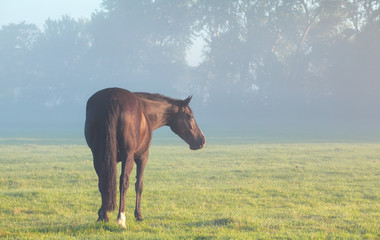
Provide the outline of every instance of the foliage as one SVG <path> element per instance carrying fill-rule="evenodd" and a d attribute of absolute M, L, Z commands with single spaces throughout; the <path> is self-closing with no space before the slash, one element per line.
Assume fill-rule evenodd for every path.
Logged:
<path fill-rule="evenodd" d="M 243 100 L 251 106 L 259 107 L 265 104 L 275 106 L 280 105 L 290 110 L 312 108 L 315 112 L 317 105 L 324 105 L 324 101 L 330 102 L 330 107 L 337 111 L 340 107 L 353 105 L 342 103 L 342 98 L 348 99 L 349 103 L 363 104 L 375 102 L 370 100 L 359 98 L 364 92 L 357 92 L 357 85 L 361 86 L 364 91 L 370 91 L 378 86 L 377 76 L 379 67 L 374 66 L 379 63 L 379 42 L 378 31 L 380 20 L 379 1 L 252 1 L 199 1 L 200 15 L 204 17 L 197 24 L 197 29 L 206 39 L 208 43 L 207 60 L 200 66 L 205 72 L 209 72 L 208 87 L 212 93 L 212 99 L 219 94 L 222 99 L 227 95 L 233 97 L 239 96 L 237 102 Z M 371 26 L 373 37 L 364 37 L 367 32 L 366 28 Z M 366 38 L 372 44 L 360 46 L 362 37 Z M 362 8 L 363 4 L 371 4 L 366 8 Z M 374 108 L 367 108 L 368 113 Z M 357 53 L 351 55 L 352 50 Z M 356 107 L 354 111 L 361 109 Z M 318 112 L 313 115 L 322 114 Z"/>
<path fill-rule="evenodd" d="M 174 1 L 146 0 L 142 1 L 104 0 L 101 11 L 93 13 L 91 20 L 75 19 L 65 16 L 57 20 L 47 20 L 44 29 L 40 30 L 34 25 L 22 23 L 3 26 L 0 30 L 0 76 L 2 87 L 0 91 L 1 109 L 10 113 L 8 121 L 17 114 L 14 109 L 20 108 L 40 113 L 47 118 L 58 112 L 80 113 L 83 109 L 87 97 L 97 90 L 106 87 L 117 86 L 139 91 L 152 91 L 174 96 L 191 94 L 198 95 L 198 104 L 204 112 L 218 114 L 218 106 L 223 102 L 225 107 L 227 98 L 231 104 L 230 110 L 258 116 L 272 115 L 301 117 L 302 113 L 310 119 L 321 116 L 334 119 L 338 116 L 365 121 L 369 119 L 378 119 L 379 95 L 378 67 L 380 52 L 380 0 L 344 0 L 328 1 L 324 0 L 280 1 L 244 0 L 232 1 L 198 0 Z M 204 60 L 197 68 L 186 65 L 187 50 L 200 41 L 204 41 Z"/>
<path fill-rule="evenodd" d="M 89 149 L 83 145 L 7 145 L 7 140 L 3 139 L 0 149 L 0 237 L 14 239 L 43 239 L 47 238 L 84 239 L 251 239 L 295 238 L 337 239 L 376 239 L 380 237 L 379 188 L 379 144 L 360 143 L 343 144 L 337 143 L 283 144 L 209 145 L 201 151 L 193 152 L 182 146 L 155 144 L 151 149 L 149 162 L 146 169 L 142 208 L 145 221 L 136 223 L 133 216 L 135 194 L 131 186 L 127 194 L 127 229 L 121 229 L 116 223 L 116 212 L 111 213 L 111 223 L 96 223 L 100 198 L 97 188 L 97 178 L 93 168 Z"/>

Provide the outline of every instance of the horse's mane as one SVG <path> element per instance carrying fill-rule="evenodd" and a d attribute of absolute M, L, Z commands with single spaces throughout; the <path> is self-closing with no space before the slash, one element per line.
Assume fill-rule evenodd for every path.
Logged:
<path fill-rule="evenodd" d="M 174 99 L 160 94 L 154 94 L 142 92 L 135 92 L 133 93 L 139 97 L 153 101 L 158 101 L 160 102 L 165 101 L 172 104 L 177 104 L 183 101 L 183 100 Z"/>

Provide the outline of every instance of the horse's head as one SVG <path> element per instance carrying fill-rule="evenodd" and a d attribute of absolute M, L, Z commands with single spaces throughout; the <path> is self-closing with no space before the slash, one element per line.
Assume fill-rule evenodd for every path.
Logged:
<path fill-rule="evenodd" d="M 173 132 L 180 136 L 190 147 L 190 149 L 195 150 L 203 148 L 205 144 L 205 137 L 202 132 L 199 128 L 194 118 L 192 111 L 189 106 L 189 103 L 192 97 L 188 97 L 186 100 L 181 101 L 177 112 L 172 116 L 172 120 L 168 124 Z"/>

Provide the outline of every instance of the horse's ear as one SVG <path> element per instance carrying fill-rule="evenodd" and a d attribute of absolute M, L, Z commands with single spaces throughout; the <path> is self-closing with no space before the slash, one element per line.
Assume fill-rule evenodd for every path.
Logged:
<path fill-rule="evenodd" d="M 192 98 L 192 96 L 188 96 L 183 102 L 183 106 L 188 106 Z"/>

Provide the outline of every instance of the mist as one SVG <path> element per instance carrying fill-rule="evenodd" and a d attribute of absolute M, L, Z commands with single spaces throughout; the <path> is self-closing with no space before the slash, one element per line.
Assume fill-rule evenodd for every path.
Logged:
<path fill-rule="evenodd" d="M 185 99 L 188 95 L 194 96 L 191 105 L 199 126 L 208 136 L 241 136 L 276 137 L 341 138 L 378 139 L 380 132 L 380 1 L 357 0 L 317 1 L 202 1 L 140 1 L 104 0 L 100 10 L 93 13 L 91 19 L 74 19 L 64 15 L 58 20 L 47 19 L 42 30 L 33 24 L 19 23 L 0 26 L 0 136 L 42 136 L 82 135 L 84 122 L 86 101 L 96 91 L 109 87 L 119 87 L 134 91 L 158 93 L 175 98 Z M 171 132 L 168 128 L 160 133 Z"/>

